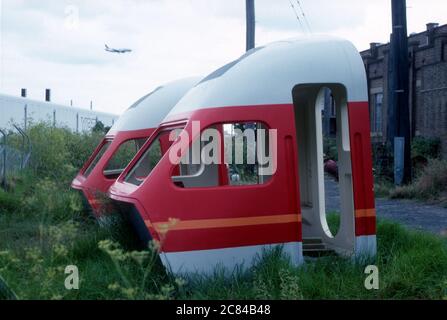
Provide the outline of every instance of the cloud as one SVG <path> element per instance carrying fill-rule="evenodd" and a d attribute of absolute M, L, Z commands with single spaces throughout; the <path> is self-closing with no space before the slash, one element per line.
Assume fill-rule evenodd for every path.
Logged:
<path fill-rule="evenodd" d="M 196 75 L 205 75 L 243 54 L 245 49 L 245 0 L 239 0 L 66 0 L 0 0 L 3 5 L 0 35 L 2 43 L 0 54 L 1 63 L 0 82 L 0 91 L 18 95 L 21 87 L 27 87 L 30 97 L 41 99 L 45 88 L 52 87 L 54 101 L 67 104 L 72 98 L 77 105 L 87 107 L 92 99 L 97 110 L 120 113 L 136 100 L 161 84 L 178 78 Z M 390 0 L 300 0 L 301 4 L 313 33 L 327 33 L 344 37 L 354 42 L 358 49 L 366 49 L 370 42 L 384 42 L 388 40 L 390 29 Z M 291 37 L 307 32 L 296 18 L 290 2 L 298 9 L 297 0 L 256 0 L 257 22 L 257 44 L 261 45 L 269 42 Z M 434 20 L 445 22 L 443 15 L 447 8 L 445 0 L 409 1 L 409 31 L 423 31 L 425 23 Z M 135 52 L 121 56 L 104 52 L 105 42 L 113 47 L 130 47 Z"/>

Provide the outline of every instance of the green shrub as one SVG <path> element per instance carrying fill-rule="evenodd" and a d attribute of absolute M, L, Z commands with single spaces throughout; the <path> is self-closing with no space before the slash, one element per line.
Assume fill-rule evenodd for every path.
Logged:
<path fill-rule="evenodd" d="M 65 182 L 69 182 L 89 157 L 104 136 L 104 132 L 96 131 L 89 133 L 75 133 L 67 128 L 57 128 L 46 122 L 40 122 L 29 127 L 27 131 L 32 146 L 32 150 L 29 164 L 29 168 L 36 177 L 49 178 Z M 22 149 L 22 137 L 18 134 L 13 134 L 8 138 L 9 144 L 12 148 L 18 149 Z"/>
<path fill-rule="evenodd" d="M 47 178 L 36 182 L 33 193 L 27 196 L 22 204 L 22 210 L 42 217 L 42 219 L 49 219 L 59 221 L 64 221 L 80 215 L 83 208 L 81 197 L 78 193 L 71 191 L 67 185 L 64 190 L 59 187 L 59 184 Z"/>
<path fill-rule="evenodd" d="M 326 159 L 330 159 L 336 161 L 338 161 L 338 152 L 336 138 L 324 137 L 323 140 L 323 151 L 326 157 Z"/>
<path fill-rule="evenodd" d="M 69 152 L 66 146 L 66 133 L 64 129 L 55 128 L 46 123 L 40 123 L 29 128 L 27 132 L 30 138 L 32 145 L 32 151 L 29 165 L 31 170 L 40 176 L 45 177 L 51 177 L 55 179 L 69 174 L 73 174 L 74 168 L 71 167 L 71 163 L 68 161 L 69 157 Z"/>
<path fill-rule="evenodd" d="M 100 143 L 104 136 L 103 132 L 97 132 L 78 134 L 74 134 L 70 132 L 66 134 L 66 147 L 69 152 L 69 160 L 72 166 L 78 170 L 83 166 L 95 149 Z"/>
<path fill-rule="evenodd" d="M 387 184 L 388 180 L 392 179 L 394 175 L 393 168 L 393 156 L 389 148 L 386 144 L 382 143 L 374 143 L 372 146 L 373 158 L 374 176 L 377 184 L 383 184 L 381 183 Z"/>
<path fill-rule="evenodd" d="M 434 200 L 438 199 L 447 193 L 447 161 L 445 160 L 432 159 L 419 175 L 413 184 L 396 188 L 390 192 L 390 197 L 395 199 L 402 198 L 408 198 L 410 199 L 415 198 L 423 200 Z"/>
<path fill-rule="evenodd" d="M 9 192 L 0 191 L 0 211 L 13 212 L 21 212 L 34 215 L 62 219 L 79 215 L 82 209 L 80 198 L 77 193 L 71 191 L 70 182 L 91 154 L 103 137 L 103 133 L 97 132 L 77 134 L 65 128 L 57 128 L 46 122 L 42 122 L 30 126 L 27 131 L 32 145 L 32 150 L 28 169 L 8 178 Z M 12 134 L 9 139 L 11 147 L 18 149 L 21 144 L 21 137 L 17 134 Z"/>
<path fill-rule="evenodd" d="M 8 193 L 0 189 L 0 214 L 7 213 L 12 213 L 20 207 L 20 201 L 19 196 L 18 198 L 16 194 Z"/>
<path fill-rule="evenodd" d="M 0 276 L 0 300 L 16 300 L 17 298 L 16 294 L 11 290 L 4 279 Z"/>
<path fill-rule="evenodd" d="M 74 134 L 64 129 L 56 129 L 41 123 L 29 129 L 36 147 L 30 170 L 11 180 L 13 187 L 9 192 L 0 191 L 0 298 L 41 299 L 256 299 L 264 298 L 283 299 L 441 299 L 447 295 L 447 249 L 445 239 L 422 233 L 409 231 L 395 223 L 381 222 L 378 226 L 378 254 L 376 263 L 380 271 L 380 291 L 367 291 L 364 286 L 364 265 L 354 263 L 349 259 L 331 256 L 307 261 L 304 266 L 297 268 L 292 266 L 279 250 L 267 251 L 249 272 L 241 272 L 237 267 L 232 277 L 226 276 L 218 269 L 212 277 L 191 278 L 188 283 L 168 276 L 160 265 L 157 255 L 152 251 L 137 252 L 123 245 L 121 237 L 129 238 L 129 231 L 115 230 L 115 226 L 100 227 L 89 219 L 84 219 L 80 197 L 68 187 L 71 176 L 84 162 L 101 138 L 101 134 Z M 433 159 L 414 186 L 423 189 L 426 195 L 446 187 L 447 175 L 447 162 Z M 64 288 L 65 273 L 64 268 L 68 265 L 77 265 L 81 273 L 80 290 L 69 291 Z M 328 221 L 334 233 L 339 223 L 339 215 L 330 215 Z M 71 166 L 73 173 L 66 169 L 66 165 Z"/>
<path fill-rule="evenodd" d="M 433 138 L 415 137 L 412 142 L 412 158 L 421 157 L 428 159 L 434 159 L 439 158 L 441 149 L 441 140 L 438 138 Z"/>

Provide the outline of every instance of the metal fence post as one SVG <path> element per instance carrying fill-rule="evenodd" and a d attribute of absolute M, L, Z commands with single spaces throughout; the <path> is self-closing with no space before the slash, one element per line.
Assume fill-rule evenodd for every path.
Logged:
<path fill-rule="evenodd" d="M 19 133 L 22 137 L 21 159 L 20 169 L 22 170 L 26 168 L 27 162 L 28 162 L 31 155 L 32 149 L 32 145 L 28 135 L 21 128 L 16 125 L 14 125 L 15 128 Z M 28 150 L 25 150 L 25 145 L 28 145 Z"/>
<path fill-rule="evenodd" d="M 28 112 L 27 104 L 25 104 L 24 109 L 24 128 L 26 132 L 27 128 L 27 121 L 28 123 L 27 110 Z"/>

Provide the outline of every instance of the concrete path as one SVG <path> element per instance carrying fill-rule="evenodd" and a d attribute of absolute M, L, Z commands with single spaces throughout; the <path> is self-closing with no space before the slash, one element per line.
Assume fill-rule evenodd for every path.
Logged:
<path fill-rule="evenodd" d="M 426 204 L 419 202 L 407 200 L 376 199 L 376 208 L 378 217 L 395 221 L 414 229 L 423 230 L 438 234 L 445 234 L 447 231 L 447 209 L 439 206 Z M 332 178 L 327 178 L 325 183 L 326 197 L 326 208 L 327 212 L 334 211 L 339 211 L 340 204 L 338 184 Z"/>

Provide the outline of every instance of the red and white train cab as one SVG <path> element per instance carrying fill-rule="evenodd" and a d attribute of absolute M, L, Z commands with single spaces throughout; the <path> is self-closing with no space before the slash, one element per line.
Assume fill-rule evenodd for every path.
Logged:
<path fill-rule="evenodd" d="M 128 164 L 165 117 L 188 90 L 201 80 L 195 77 L 180 80 L 169 83 L 156 89 L 139 100 L 128 109 L 113 126 L 91 156 L 72 183 L 74 189 L 81 190 L 94 214 L 98 217 L 107 211 L 107 207 L 103 205 L 107 191 Z"/>
<path fill-rule="evenodd" d="M 145 221 L 147 238 L 160 242 L 160 259 L 172 273 L 211 273 L 218 266 L 231 270 L 237 266 L 249 267 L 266 249 L 281 246 L 293 264 L 298 265 L 303 262 L 303 244 L 318 243 L 340 254 L 353 257 L 374 256 L 376 252 L 376 219 L 374 201 L 367 86 L 364 66 L 358 52 L 350 42 L 336 38 L 319 36 L 310 38 L 279 41 L 250 51 L 239 59 L 219 69 L 204 79 L 182 98 L 109 190 L 109 197 L 121 203 L 125 203 Z M 327 88 L 332 91 L 336 112 L 340 194 L 341 200 L 340 226 L 337 234 L 332 234 L 326 221 L 321 103 Z M 188 158 L 195 145 L 204 150 L 209 137 L 202 137 L 209 127 L 221 132 L 218 151 L 211 154 L 217 159 L 234 159 L 226 155 L 239 147 L 245 156 L 249 149 L 263 148 L 252 164 L 230 164 L 226 161 L 211 163 L 201 160 L 188 165 L 177 161 Z M 258 138 L 250 144 L 245 129 L 266 130 L 270 133 L 261 144 Z M 153 152 L 166 136 L 177 137 L 168 153 Z M 273 162 L 275 170 L 263 170 L 266 164 L 260 154 L 268 155 Z M 247 142 L 235 142 L 243 133 Z"/>

